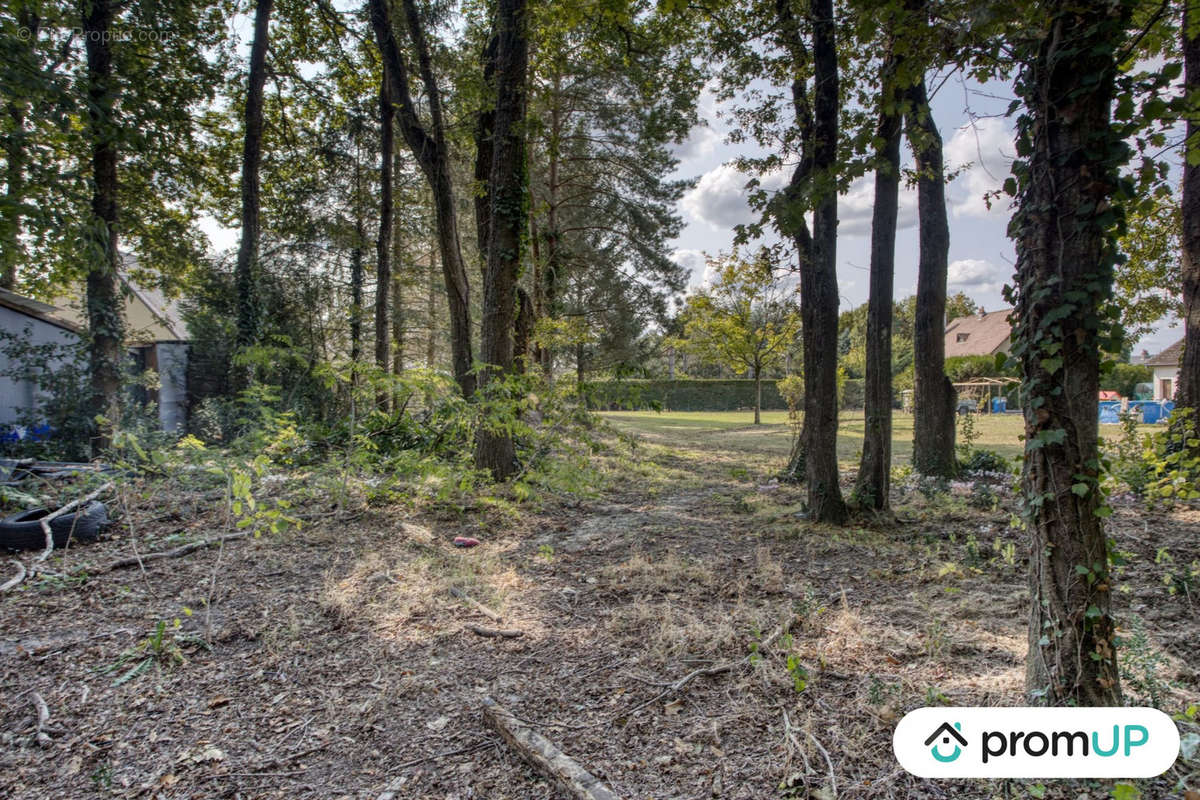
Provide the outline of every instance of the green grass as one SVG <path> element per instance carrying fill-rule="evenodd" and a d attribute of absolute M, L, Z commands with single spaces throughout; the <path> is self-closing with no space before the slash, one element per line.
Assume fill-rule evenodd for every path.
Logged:
<path fill-rule="evenodd" d="M 670 412 L 636 411 L 632 412 L 603 412 L 603 416 L 624 432 L 639 434 L 657 443 L 673 446 L 759 453 L 786 459 L 790 451 L 791 435 L 785 411 L 766 411 L 762 413 L 763 425 L 754 426 L 752 411 L 719 412 Z M 1018 413 L 999 415 L 975 415 L 975 448 L 994 450 L 1010 460 L 1022 453 L 1023 418 Z M 862 411 L 842 412 L 839 418 L 838 457 L 844 467 L 856 467 L 861 452 L 865 425 Z M 896 411 L 893 417 L 893 464 L 906 464 L 910 459 L 912 450 L 913 418 L 911 414 Z M 1101 436 L 1114 438 L 1120 435 L 1119 425 L 1105 425 L 1101 427 Z"/>

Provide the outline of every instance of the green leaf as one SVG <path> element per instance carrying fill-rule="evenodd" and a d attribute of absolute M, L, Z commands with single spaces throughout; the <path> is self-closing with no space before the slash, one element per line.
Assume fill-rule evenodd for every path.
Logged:
<path fill-rule="evenodd" d="M 1086 483 L 1079 482 L 1081 483 L 1074 483 L 1071 488 L 1071 491 L 1078 496 L 1083 497 L 1087 495 L 1091 487 Z"/>

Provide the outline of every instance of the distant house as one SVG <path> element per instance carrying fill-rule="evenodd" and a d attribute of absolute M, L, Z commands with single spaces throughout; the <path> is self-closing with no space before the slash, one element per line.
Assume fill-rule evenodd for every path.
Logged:
<path fill-rule="evenodd" d="M 981 309 L 978 313 L 952 320 L 945 328 L 945 357 L 974 356 L 991 356 L 1001 352 L 1008 354 L 1011 350 L 1011 327 L 1008 321 L 1012 309 L 1006 309 L 990 312 Z"/>
<path fill-rule="evenodd" d="M 187 363 L 190 337 L 179 313 L 178 304 L 165 298 L 159 290 L 142 287 L 123 271 L 120 276 L 125 303 L 126 345 L 136 371 L 154 369 L 159 375 L 159 388 L 140 398 L 157 403 L 159 420 L 163 430 L 171 432 L 181 431 L 187 422 Z M 78 342 L 86 330 L 87 320 L 81 286 L 75 294 L 58 298 L 54 304 L 47 304 L 0 289 L 0 330 L 19 335 L 28 330 L 34 344 L 56 343 L 67 344 Z M 0 425 L 12 424 L 22 416 L 22 412 L 36 408 L 36 387 L 26 381 L 18 385 L 9 379 L 0 379 Z M 0 354 L 0 370 L 7 366 L 4 356 Z"/>
<path fill-rule="evenodd" d="M 1183 352 L 1184 339 L 1179 341 L 1144 362 L 1145 366 L 1150 366 L 1153 370 L 1154 400 L 1172 400 L 1175 395 Z"/>
<path fill-rule="evenodd" d="M 64 317 L 55 306 L 37 301 L 0 288 L 0 331 L 20 337 L 28 337 L 28 342 L 33 346 L 52 345 L 69 346 L 78 342 L 84 331 L 75 323 Z M 32 381 L 0 376 L 0 429 L 21 421 L 23 412 L 36 409 L 37 387 Z M 12 365 L 4 353 L 0 351 L 0 373 L 7 373 Z M 52 364 L 47 366 L 57 368 Z"/>

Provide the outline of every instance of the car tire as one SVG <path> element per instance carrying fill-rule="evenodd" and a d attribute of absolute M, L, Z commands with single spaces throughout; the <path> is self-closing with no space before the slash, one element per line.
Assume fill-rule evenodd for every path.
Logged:
<path fill-rule="evenodd" d="M 55 518 L 49 523 L 55 548 L 65 547 L 71 539 L 79 541 L 95 540 L 109 521 L 106 504 L 98 501 L 91 501 L 82 508 Z M 0 520 L 0 548 L 12 550 L 42 549 L 45 545 L 45 537 L 40 520 L 53 512 L 48 508 L 39 508 L 18 513 Z"/>

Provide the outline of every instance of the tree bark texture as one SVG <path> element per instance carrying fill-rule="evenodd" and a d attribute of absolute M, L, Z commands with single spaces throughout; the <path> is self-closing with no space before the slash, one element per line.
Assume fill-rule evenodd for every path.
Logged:
<path fill-rule="evenodd" d="M 1181 208 L 1183 229 L 1181 238 L 1185 345 L 1180 368 L 1177 399 L 1179 406 L 1192 409 L 1192 432 L 1200 431 L 1200 168 L 1185 158 L 1183 172 Z M 1200 93 L 1200 13 L 1195 9 L 1189 14 L 1189 2 L 1184 2 L 1183 47 L 1185 70 L 1185 89 L 1190 93 Z M 1192 111 L 1187 118 L 1187 151 L 1194 159 L 1200 151 L 1200 111 Z"/>
<path fill-rule="evenodd" d="M 118 270 L 118 212 L 117 133 L 113 116 L 116 98 L 111 31 L 114 9 L 109 0 L 81 0 L 82 24 L 86 47 L 88 106 L 87 136 L 90 142 L 93 191 L 91 206 L 92 218 L 87 230 L 87 254 L 86 302 L 90 340 L 89 355 L 92 412 L 105 418 L 92 439 L 92 455 L 98 455 L 110 446 L 113 428 L 120 423 L 120 396 L 124 325 Z"/>
<path fill-rule="evenodd" d="M 263 125 L 263 105 L 266 74 L 266 59 L 269 43 L 269 22 L 274 0 L 259 0 L 255 8 L 254 35 L 251 47 L 244 124 L 241 193 L 242 197 L 241 238 L 235 270 L 237 301 L 237 343 L 240 348 L 258 343 L 262 312 L 259 293 L 260 185 L 260 171 Z"/>
<path fill-rule="evenodd" d="M 913 466 L 921 474 L 950 477 L 957 473 L 955 410 L 956 392 L 945 372 L 945 339 L 949 238 L 945 193 L 943 142 L 930 110 L 924 77 L 910 91 L 905 131 L 914 155 L 918 179 L 919 256 L 914 331 L 914 415 Z"/>
<path fill-rule="evenodd" d="M 376 288 L 374 317 L 375 353 L 375 362 L 381 377 L 390 370 L 391 333 L 389 295 L 392 281 L 391 270 L 391 259 L 393 215 L 394 108 L 392 104 L 386 71 L 384 71 L 380 91 L 380 203 L 379 228 L 376 243 Z M 376 394 L 376 406 L 382 410 L 387 411 L 390 393 L 381 389 Z"/>
<path fill-rule="evenodd" d="M 810 12 L 813 35 L 814 94 L 813 105 L 813 178 L 824 185 L 813 210 L 812 253 L 809 263 L 801 268 L 801 307 L 805 368 L 804 454 L 810 518 L 816 521 L 840 524 L 846 519 L 846 507 L 840 490 L 836 447 L 838 420 L 837 389 L 837 327 L 839 300 L 836 272 L 837 195 L 832 182 L 838 168 L 838 119 L 840 106 L 836 30 L 832 0 L 811 0 Z"/>
<path fill-rule="evenodd" d="M 863 448 L 855 490 L 860 507 L 882 510 L 889 508 L 892 426 L 892 354 L 891 350 L 896 231 L 899 199 L 901 122 L 903 96 L 895 87 L 896 58 L 888 53 L 882 69 L 884 80 L 876 137 L 880 144 L 875 154 L 875 177 L 871 240 L 864 396 L 865 424 Z"/>
<path fill-rule="evenodd" d="M 1023 365 L 1023 408 L 1026 438 L 1022 479 L 1024 515 L 1030 539 L 1031 608 L 1025 685 L 1031 698 L 1053 705 L 1109 706 L 1122 704 L 1114 638 L 1107 542 L 1099 508 L 1098 399 L 1102 305 L 1111 294 L 1115 248 L 1112 239 L 1116 216 L 1109 203 L 1126 150 L 1109 117 L 1117 69 L 1114 52 L 1124 39 L 1130 4 L 1079 4 L 1060 0 L 1046 4 L 1049 21 L 1036 52 L 1030 54 L 1016 87 L 1026 107 L 1018 129 L 1024 161 L 1013 166 L 1021 184 L 1012 228 L 1017 250 L 1017 294 L 1014 352 Z"/>
<path fill-rule="evenodd" d="M 516 285 L 522 263 L 523 242 L 528 220 L 526 145 L 526 80 L 528 69 L 527 11 L 526 0 L 497 0 L 495 31 L 497 42 L 495 68 L 496 103 L 492 132 L 492 160 L 488 184 L 490 203 L 487 257 L 482 316 L 481 356 L 483 363 L 480 374 L 482 386 L 513 370 L 515 320 L 517 309 Z M 511 476 L 517 469 L 515 446 L 510 431 L 489 428 L 485 424 L 477 430 L 475 454 L 476 467 L 490 471 L 498 481 Z"/>

